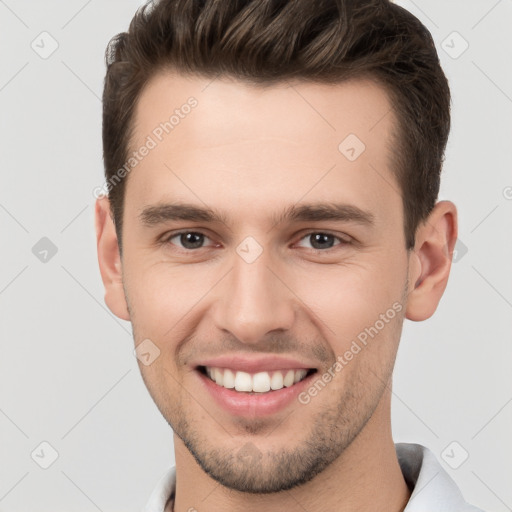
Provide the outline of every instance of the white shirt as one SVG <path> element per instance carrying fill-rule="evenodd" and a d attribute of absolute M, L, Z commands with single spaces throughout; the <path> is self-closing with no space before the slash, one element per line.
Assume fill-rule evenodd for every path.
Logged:
<path fill-rule="evenodd" d="M 395 446 L 399 462 L 404 478 L 412 493 L 404 512 L 483 512 L 482 510 L 470 505 L 466 502 L 454 481 L 442 467 L 431 451 L 427 448 L 418 444 L 398 443 Z M 170 497 L 174 500 L 175 486 L 175 467 L 171 467 L 163 476 L 153 491 L 148 502 L 142 512 L 164 512 L 166 504 Z"/>

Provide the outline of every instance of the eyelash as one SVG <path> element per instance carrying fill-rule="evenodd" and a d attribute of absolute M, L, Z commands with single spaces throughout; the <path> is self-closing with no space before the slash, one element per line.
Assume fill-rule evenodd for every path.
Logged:
<path fill-rule="evenodd" d="M 312 230 L 302 235 L 299 241 L 300 241 L 314 234 L 318 234 L 327 235 L 333 238 L 340 242 L 331 247 L 324 249 L 307 248 L 316 253 L 326 253 L 336 249 L 336 247 L 350 245 L 351 241 L 347 240 L 327 231 Z M 175 245 L 170 242 L 172 239 L 184 234 L 189 234 L 191 233 L 204 236 L 205 238 L 210 239 L 206 234 L 200 231 L 186 230 L 171 233 L 160 241 L 162 245 Z M 200 247 L 196 249 L 187 249 L 178 247 L 178 251 L 190 253 L 204 249 L 209 247 Z"/>

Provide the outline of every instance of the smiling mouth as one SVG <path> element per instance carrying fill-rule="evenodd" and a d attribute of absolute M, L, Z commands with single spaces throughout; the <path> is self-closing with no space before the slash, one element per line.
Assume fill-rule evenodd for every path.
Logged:
<path fill-rule="evenodd" d="M 313 368 L 308 369 L 304 368 L 276 370 L 268 371 L 262 371 L 255 373 L 250 373 L 227 368 L 223 368 L 206 366 L 199 366 L 197 370 L 219 386 L 239 392 L 247 394 L 262 394 L 280 390 L 284 388 L 291 387 L 317 371 Z"/>

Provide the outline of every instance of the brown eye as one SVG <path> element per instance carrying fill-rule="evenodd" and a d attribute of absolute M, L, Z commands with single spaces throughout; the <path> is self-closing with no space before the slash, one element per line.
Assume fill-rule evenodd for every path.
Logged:
<path fill-rule="evenodd" d="M 349 244 L 349 242 L 339 237 L 329 233 L 323 232 L 310 232 L 304 236 L 301 240 L 306 240 L 310 244 L 310 248 L 317 250 L 327 250 L 332 248 L 337 245 Z"/>
<path fill-rule="evenodd" d="M 203 247 L 204 241 L 210 239 L 203 234 L 198 232 L 187 231 L 185 232 L 176 233 L 166 239 L 166 243 L 172 244 L 184 249 L 189 250 L 199 249 Z M 178 239 L 178 243 L 171 241 L 175 239 Z"/>

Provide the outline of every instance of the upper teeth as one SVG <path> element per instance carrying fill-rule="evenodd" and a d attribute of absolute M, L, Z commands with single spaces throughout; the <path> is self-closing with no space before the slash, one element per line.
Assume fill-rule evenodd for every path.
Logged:
<path fill-rule="evenodd" d="M 237 391 L 250 392 L 266 392 L 272 390 L 278 390 L 284 387 L 289 387 L 303 379 L 307 373 L 307 369 L 301 369 L 279 370 L 271 372 L 264 371 L 253 374 L 241 371 L 234 371 L 229 369 L 213 367 L 205 367 L 208 376 L 219 385 L 229 389 L 233 388 Z"/>

